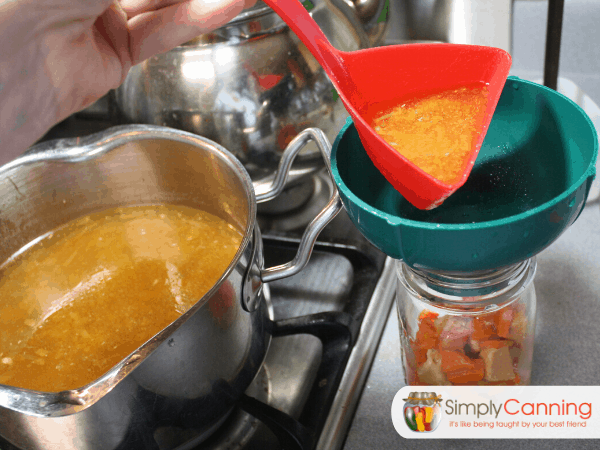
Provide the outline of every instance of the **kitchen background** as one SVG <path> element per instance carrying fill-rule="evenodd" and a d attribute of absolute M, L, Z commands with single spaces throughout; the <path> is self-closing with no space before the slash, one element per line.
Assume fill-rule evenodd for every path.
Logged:
<path fill-rule="evenodd" d="M 552 245 L 538 256 L 538 268 L 535 280 L 538 313 L 532 377 L 532 385 L 600 385 L 600 367 L 598 348 L 600 333 L 600 214 L 597 179 L 583 213 L 570 229 Z M 393 308 L 343 450 L 427 448 L 432 449 L 598 449 L 600 444 L 597 440 L 441 440 L 413 441 L 402 438 L 394 431 L 389 415 L 394 395 L 403 384 L 402 362 L 400 357 L 397 314 Z M 565 0 L 559 70 L 559 89 L 583 106 L 598 130 L 600 125 L 600 78 L 600 48 L 598 44 L 600 17 L 600 0 Z M 423 0 L 418 2 L 424 15 L 437 6 L 477 7 L 485 19 L 493 8 L 501 19 L 500 26 L 507 18 L 501 15 L 512 7 L 510 47 L 513 63 L 511 74 L 533 80 L 541 80 L 543 76 L 548 1 L 517 0 L 513 2 L 500 0 L 447 2 Z M 410 39 L 410 2 L 403 0 L 391 0 L 391 23 L 388 39 L 397 40 Z M 494 38 L 500 47 L 508 38 L 501 28 Z M 442 39 L 448 28 L 442 27 L 442 36 L 425 36 L 429 39 Z"/>
<path fill-rule="evenodd" d="M 360 252 L 351 247 L 322 246 L 302 274 L 273 284 L 271 289 L 276 317 L 283 318 L 328 310 L 338 311 L 350 304 L 350 312 L 366 311 L 357 350 L 342 382 L 344 392 L 336 402 L 317 450 L 414 449 L 425 446 L 429 449 L 585 449 L 600 448 L 599 441 L 528 440 L 524 441 L 500 440 L 409 440 L 401 438 L 393 428 L 390 413 L 393 396 L 404 385 L 396 309 L 389 301 L 396 284 L 394 274 L 380 254 L 373 257 L 373 267 L 363 263 L 370 251 L 363 252 L 364 243 L 343 213 L 321 235 L 322 240 L 354 239 Z M 538 270 L 535 280 L 538 313 L 532 377 L 532 383 L 538 385 L 600 385 L 600 361 L 598 349 L 600 338 L 600 231 L 599 184 L 597 180 L 590 193 L 587 205 L 578 220 L 549 248 L 538 255 Z M 394 43 L 427 40 L 474 43 L 501 47 L 511 52 L 513 59 L 512 74 L 531 80 L 541 80 L 543 76 L 548 1 L 514 0 L 390 0 L 389 23 L 385 43 Z M 600 130 L 600 57 L 598 42 L 600 18 L 600 0 L 565 0 L 558 89 L 582 106 Z M 305 374 L 298 367 L 316 366 L 318 344 L 309 339 L 307 345 L 296 345 L 307 336 L 279 337 L 269 358 L 267 368 L 280 377 L 268 381 L 280 387 L 282 393 L 304 395 L 298 376 Z M 49 134 L 47 138 L 85 135 L 111 124 L 68 120 Z M 295 214 L 278 217 L 264 213 L 259 219 L 261 231 L 280 237 L 290 223 L 297 224 L 300 216 Z M 328 179 L 316 177 L 313 197 L 301 215 L 311 217 L 323 206 L 320 202 L 328 197 Z M 293 415 L 298 415 L 302 405 L 293 404 L 278 391 L 272 397 L 273 405 Z M 267 255 L 292 252 L 284 237 L 267 241 Z M 319 399 L 310 398 L 303 417 L 321 416 Z M 365 299 L 353 293 L 365 291 L 373 300 L 365 310 Z M 197 448 L 240 448 L 232 443 L 212 447 L 205 443 Z M 387 321 L 381 341 L 377 344 L 381 324 Z M 266 446 L 261 442 L 246 448 L 266 450 Z M 282 345 L 286 338 L 293 343 L 292 350 Z M 374 363 L 368 373 L 370 358 L 376 349 Z M 343 389 L 331 387 L 333 394 Z M 230 438 L 229 428 L 222 432 Z M 280 355 L 292 358 L 292 363 Z M 246 420 L 253 428 L 255 422 Z"/>

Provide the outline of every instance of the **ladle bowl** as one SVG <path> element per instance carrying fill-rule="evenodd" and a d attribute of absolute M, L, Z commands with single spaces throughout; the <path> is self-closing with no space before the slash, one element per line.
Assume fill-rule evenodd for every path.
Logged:
<path fill-rule="evenodd" d="M 534 256 L 555 241 L 577 218 L 584 207 L 595 173 L 598 145 L 596 130 L 585 112 L 571 100 L 553 90 L 531 82 L 509 77 L 504 88 L 479 155 L 468 181 L 440 207 L 427 211 L 417 209 L 398 193 L 373 164 L 359 138 L 357 129 L 350 119 L 338 135 L 331 152 L 331 170 L 345 207 L 353 222 L 367 239 L 387 255 L 404 261 L 412 267 L 452 271 L 469 271 L 499 268 Z"/>
<path fill-rule="evenodd" d="M 437 207 L 466 181 L 475 161 L 510 69 L 511 57 L 506 51 L 496 48 L 471 45 L 449 44 L 411 44 L 380 47 L 344 53 L 334 48 L 298 0 L 264 0 L 288 25 L 300 38 L 326 71 L 353 119 L 361 140 L 369 157 L 390 183 L 402 196 L 419 209 L 431 209 Z M 426 173 L 404 157 L 377 134 L 370 125 L 375 115 L 384 110 L 411 98 L 435 93 L 464 86 L 485 85 L 489 88 L 485 116 L 469 157 L 464 162 L 460 179 L 452 184 L 447 184 Z"/>

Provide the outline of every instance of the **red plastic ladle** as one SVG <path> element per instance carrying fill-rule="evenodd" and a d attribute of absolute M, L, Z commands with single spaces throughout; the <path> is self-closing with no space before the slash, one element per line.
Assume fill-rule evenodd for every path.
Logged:
<path fill-rule="evenodd" d="M 407 200 L 419 209 L 432 209 L 439 205 L 465 182 L 472 168 L 484 138 L 511 66 L 511 56 L 499 48 L 457 44 L 411 44 L 380 47 L 350 52 L 339 51 L 332 46 L 299 0 L 263 0 L 279 15 L 298 36 L 326 71 L 353 119 L 365 149 L 373 162 L 386 178 Z M 401 100 L 416 96 L 483 83 L 488 84 L 488 100 L 484 123 L 475 146 L 463 168 L 463 176 L 455 184 L 446 184 L 424 172 L 405 158 L 382 139 L 369 124 L 381 104 L 389 105 L 391 100 Z"/>

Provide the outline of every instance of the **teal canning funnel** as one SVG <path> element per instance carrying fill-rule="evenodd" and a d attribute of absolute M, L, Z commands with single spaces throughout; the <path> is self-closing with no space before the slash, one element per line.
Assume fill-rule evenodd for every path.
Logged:
<path fill-rule="evenodd" d="M 332 174 L 348 214 L 355 225 L 369 241 L 389 256 L 403 260 L 412 267 L 451 271 L 471 271 L 492 269 L 515 263 L 537 254 L 557 239 L 577 218 L 584 207 L 595 173 L 598 145 L 596 130 L 585 112 L 568 98 L 549 88 L 510 76 L 504 88 L 474 167 L 466 183 L 440 206 L 432 210 L 420 210 L 414 207 L 395 190 L 375 167 L 364 150 L 355 127 L 350 118 L 338 135 L 331 153 Z"/>

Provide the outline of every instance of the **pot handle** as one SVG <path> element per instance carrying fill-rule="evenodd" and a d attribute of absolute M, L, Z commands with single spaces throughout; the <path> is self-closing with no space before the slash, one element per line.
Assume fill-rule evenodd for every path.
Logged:
<path fill-rule="evenodd" d="M 263 282 L 270 282 L 297 274 L 305 267 L 309 260 L 316 240 L 319 234 L 323 229 L 340 211 L 344 207 L 337 189 L 334 183 L 334 192 L 328 204 L 312 221 L 307 227 L 301 239 L 298 251 L 293 260 L 285 264 L 261 270 L 260 277 Z M 266 193 L 256 196 L 257 203 L 268 201 L 280 194 L 283 190 L 292 164 L 297 154 L 311 140 L 315 142 L 325 160 L 328 172 L 331 177 L 330 160 L 331 146 L 324 132 L 316 128 L 307 128 L 294 138 L 283 153 L 277 172 L 273 181 Z"/>

